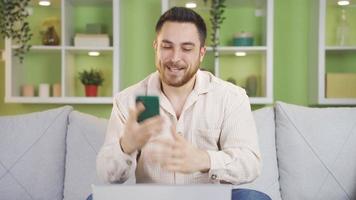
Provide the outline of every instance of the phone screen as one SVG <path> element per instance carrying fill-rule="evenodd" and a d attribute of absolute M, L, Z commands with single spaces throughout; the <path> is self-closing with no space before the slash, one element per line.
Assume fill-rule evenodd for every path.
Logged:
<path fill-rule="evenodd" d="M 142 102 L 145 108 L 145 109 L 138 117 L 138 122 L 144 121 L 144 120 L 154 116 L 159 115 L 159 100 L 158 96 L 137 96 L 136 99 L 136 103 L 138 102 Z"/>

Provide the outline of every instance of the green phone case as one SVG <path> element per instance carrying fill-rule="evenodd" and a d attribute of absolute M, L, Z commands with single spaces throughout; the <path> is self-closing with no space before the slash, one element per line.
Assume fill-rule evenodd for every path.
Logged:
<path fill-rule="evenodd" d="M 137 96 L 136 99 L 136 103 L 138 102 L 142 102 L 145 107 L 145 109 L 138 117 L 138 122 L 144 121 L 146 119 L 154 116 L 159 115 L 159 100 L 158 96 Z"/>

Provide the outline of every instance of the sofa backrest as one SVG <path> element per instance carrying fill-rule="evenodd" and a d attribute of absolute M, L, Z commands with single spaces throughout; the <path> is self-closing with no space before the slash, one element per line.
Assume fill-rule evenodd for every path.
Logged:
<path fill-rule="evenodd" d="M 311 108 L 278 102 L 275 107 L 276 111 L 276 141 L 282 199 L 294 200 L 305 199 L 305 200 L 324 199 L 330 199 L 347 200 L 356 199 L 356 108 Z"/>
<path fill-rule="evenodd" d="M 67 140 L 66 176 L 64 186 L 64 200 L 84 199 L 91 191 L 91 184 L 100 183 L 96 176 L 95 165 L 96 155 L 103 143 L 106 130 L 107 120 L 94 117 L 94 116 L 74 111 L 69 115 L 69 122 Z M 263 164 L 262 172 L 261 176 L 252 183 L 238 186 L 240 188 L 249 188 L 258 190 L 266 193 L 275 200 L 281 199 L 279 188 L 275 141 L 275 132 L 274 111 L 272 107 L 268 107 L 253 112 L 259 136 L 260 149 L 262 154 Z M 131 180 L 127 182 L 133 182 Z"/>
<path fill-rule="evenodd" d="M 19 199 L 23 200 L 42 199 L 60 200 L 63 199 L 63 187 L 65 155 L 65 140 L 68 114 L 73 109 L 68 106 L 46 111 L 14 116 L 0 117 L 0 199 Z"/>
<path fill-rule="evenodd" d="M 102 119 L 91 115 L 82 113 L 77 111 L 72 111 L 69 116 L 69 121 L 66 141 L 67 141 L 65 172 L 64 191 L 64 200 L 85 200 L 91 192 L 91 184 L 101 184 L 96 175 L 96 156 L 102 144 L 103 144 L 106 131 L 107 121 L 106 119 Z"/>

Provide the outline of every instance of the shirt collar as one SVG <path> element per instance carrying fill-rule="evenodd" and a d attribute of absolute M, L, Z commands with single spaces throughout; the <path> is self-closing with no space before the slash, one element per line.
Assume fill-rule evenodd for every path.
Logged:
<path fill-rule="evenodd" d="M 193 89 L 198 95 L 206 93 L 210 90 L 209 89 L 211 81 L 211 77 L 209 73 L 202 71 L 199 69 L 197 72 L 196 77 L 196 81 Z"/>

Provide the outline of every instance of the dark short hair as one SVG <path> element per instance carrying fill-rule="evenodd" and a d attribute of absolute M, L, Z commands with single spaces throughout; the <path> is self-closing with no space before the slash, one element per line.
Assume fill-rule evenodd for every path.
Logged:
<path fill-rule="evenodd" d="M 185 23 L 185 22 L 189 23 L 193 23 L 196 27 L 198 31 L 201 44 L 201 46 L 204 46 L 207 35 L 207 30 L 206 25 L 202 17 L 194 11 L 191 9 L 183 7 L 173 7 L 167 11 L 162 15 L 161 16 L 158 21 L 155 29 L 157 34 L 159 33 L 163 25 L 166 21 L 175 22 L 180 22 Z"/>

